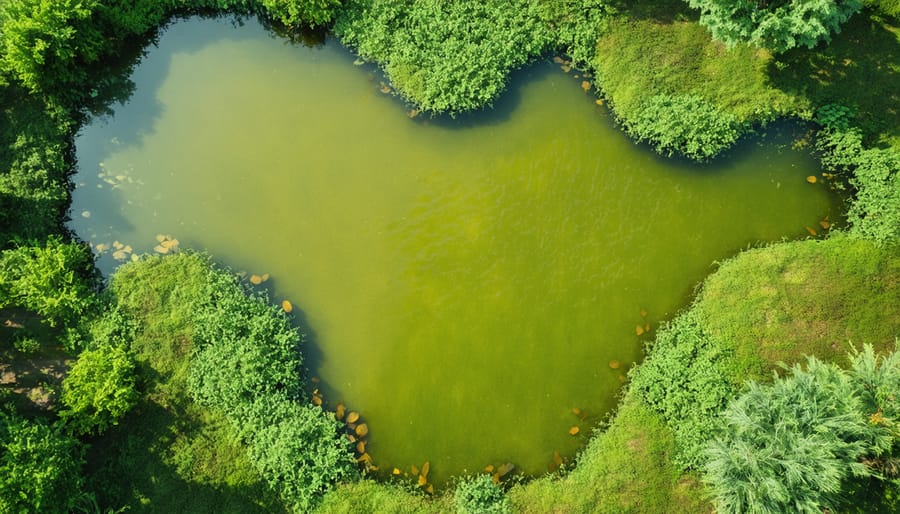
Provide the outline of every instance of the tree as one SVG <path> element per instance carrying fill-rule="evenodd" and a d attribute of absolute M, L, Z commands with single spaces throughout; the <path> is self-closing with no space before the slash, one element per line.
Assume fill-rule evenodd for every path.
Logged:
<path fill-rule="evenodd" d="M 61 401 L 65 407 L 60 413 L 61 418 L 65 420 L 74 432 L 78 434 L 101 433 L 111 425 L 117 424 L 118 420 L 135 404 L 138 398 L 135 386 L 134 362 L 124 347 L 108 343 L 103 343 L 94 348 L 83 351 L 79 356 L 62 385 Z"/>
<path fill-rule="evenodd" d="M 82 65 L 96 60 L 105 41 L 98 30 L 91 23 L 92 14 L 99 4 L 99 0 L 17 0 L 0 3 L 0 25 L 3 29 L 0 39 L 0 54 L 4 55 L 0 63 L 0 69 L 14 77 L 32 92 L 65 91 L 67 86 L 81 83 L 86 75 Z"/>
<path fill-rule="evenodd" d="M 723 415 L 724 427 L 721 436 L 713 440 L 709 447 L 704 479 L 714 494 L 718 511 L 726 513 L 750 512 L 759 513 L 796 512 L 815 514 L 838 507 L 853 477 L 883 477 L 876 464 L 889 462 L 898 441 L 891 416 L 897 413 L 896 399 L 900 392 L 900 359 L 892 356 L 883 360 L 876 359 L 870 346 L 861 354 L 851 354 L 852 369 L 848 372 L 810 357 L 805 370 L 798 365 L 791 369 L 792 374 L 765 386 L 751 381 L 747 392 L 730 404 Z"/>
<path fill-rule="evenodd" d="M 770 49 L 777 54 L 799 46 L 813 47 L 821 41 L 830 41 L 831 32 L 839 32 L 840 25 L 861 8 L 861 0 L 688 0 L 690 6 L 701 11 L 700 23 L 710 31 L 713 37 L 732 47 L 741 42 L 746 42 Z"/>
<path fill-rule="evenodd" d="M 80 442 L 56 425 L 49 425 L 40 421 L 31 421 L 0 411 L 0 512 L 38 512 L 55 513 L 70 512 L 83 497 L 81 468 L 83 464 L 84 448 Z"/>
<path fill-rule="evenodd" d="M 41 246 L 23 246 L 0 253 L 0 308 L 12 305 L 25 308 L 44 316 L 51 326 L 61 325 L 72 327 L 76 325 L 80 317 L 93 307 L 95 301 L 93 287 L 97 272 L 93 266 L 93 255 L 86 245 L 75 243 L 65 243 L 59 238 L 52 238 Z"/>

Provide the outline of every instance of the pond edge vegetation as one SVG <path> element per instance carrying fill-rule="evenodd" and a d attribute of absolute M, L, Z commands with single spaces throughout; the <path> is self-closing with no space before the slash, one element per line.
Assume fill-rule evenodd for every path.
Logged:
<path fill-rule="evenodd" d="M 42 345 L 59 345 L 76 358 L 50 411 L 30 413 L 7 388 L 0 399 L 0 511 L 106 511 L 131 506 L 149 510 L 273 510 L 351 512 L 364 506 L 373 511 L 542 512 L 555 509 L 590 512 L 745 511 L 897 509 L 897 392 L 900 387 L 900 362 L 893 352 L 899 326 L 900 140 L 895 79 L 900 73 L 900 6 L 893 0 L 834 2 L 835 10 L 819 13 L 829 30 L 791 34 L 770 20 L 789 20 L 796 11 L 733 13 L 725 0 L 649 0 L 628 4 L 597 0 L 499 0 L 488 2 L 229 0 L 130 0 L 23 0 L 0 2 L 0 101 L 4 105 L 0 152 L 0 309 L 10 322 L 2 336 L 23 355 Z M 456 115 L 487 106 L 504 90 L 509 71 L 557 50 L 568 55 L 560 65 L 588 73 L 626 132 L 662 153 L 707 161 L 731 147 L 743 135 L 781 116 L 813 122 L 825 178 L 851 191 L 847 227 L 821 240 L 786 242 L 745 252 L 724 262 L 699 288 L 694 302 L 659 332 L 642 365 L 633 369 L 619 408 L 597 432 L 575 462 L 544 478 L 500 486 L 483 474 L 460 479 L 449 493 L 430 498 L 413 485 L 375 483 L 363 477 L 336 417 L 310 402 L 299 336 L 282 309 L 203 255 L 184 251 L 167 257 L 144 257 L 119 269 L 104 288 L 88 248 L 63 229 L 74 167 L 73 138 L 79 126 L 134 91 L 128 78 L 148 35 L 180 16 L 221 13 L 259 16 L 273 29 L 299 39 L 301 26 L 331 30 L 364 58 L 378 62 L 402 97 L 427 113 Z M 776 449 L 796 444 L 833 448 L 830 455 L 798 455 Z M 778 477 L 823 476 L 813 488 L 784 488 Z M 155 495 L 134 497 L 120 482 L 130 472 L 138 484 Z M 820 413 L 797 412 L 805 397 L 832 403 Z M 748 405 L 772 409 L 766 425 L 741 412 Z M 159 462 L 139 462 L 140 445 L 158 446 Z M 788 444 L 769 437 L 787 426 L 797 438 Z M 874 99 L 859 98 L 861 82 L 884 94 Z M 172 491 L 158 486 L 159 477 L 175 468 Z M 163 421 L 172 427 L 171 440 L 149 429 Z M 741 444 L 754 459 L 742 461 L 728 452 Z M 827 434 L 803 432 L 811 425 L 829 426 Z M 779 404 L 775 389 L 799 399 Z M 773 379 L 780 361 L 795 366 Z M 846 48 L 864 45 L 850 60 Z"/>

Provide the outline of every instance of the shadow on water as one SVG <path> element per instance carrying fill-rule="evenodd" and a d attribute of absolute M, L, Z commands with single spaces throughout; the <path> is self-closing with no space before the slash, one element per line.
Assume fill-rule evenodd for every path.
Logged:
<path fill-rule="evenodd" d="M 255 39 L 263 29 L 260 24 L 238 15 L 193 15 L 188 17 L 176 17 L 143 38 L 134 39 L 123 46 L 119 58 L 110 61 L 96 71 L 98 85 L 95 101 L 88 106 L 86 124 L 106 125 L 115 114 L 117 107 L 128 103 L 143 114 L 139 117 L 132 117 L 126 120 L 117 120 L 117 140 L 126 145 L 138 145 L 142 136 L 152 131 L 154 124 L 162 114 L 163 108 L 159 102 L 156 93 L 167 78 L 172 58 L 175 54 L 191 54 L 224 40 Z M 229 25 L 243 30 L 221 31 L 222 25 Z M 162 47 L 159 42 L 164 35 L 166 40 Z M 142 91 L 140 95 L 133 95 L 138 88 Z"/>

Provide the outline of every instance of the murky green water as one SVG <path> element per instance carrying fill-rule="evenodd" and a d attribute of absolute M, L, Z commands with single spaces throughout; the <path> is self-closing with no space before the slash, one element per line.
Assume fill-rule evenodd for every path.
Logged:
<path fill-rule="evenodd" d="M 342 401 L 362 413 L 371 430 L 369 451 L 383 471 L 430 461 L 433 480 L 510 461 L 526 474 L 543 473 L 556 451 L 570 459 L 614 401 L 628 367 L 640 357 L 640 346 L 685 303 L 694 285 L 714 269 L 713 262 L 756 242 L 803 236 L 835 211 L 824 186 L 805 181 L 816 169 L 810 156 L 790 149 L 790 133 L 744 144 L 730 158 L 704 167 L 663 160 L 629 142 L 573 77 L 548 61 L 519 73 L 492 113 L 454 121 L 410 119 L 400 101 L 379 91 L 379 77 L 336 44 L 310 49 L 275 39 L 254 23 L 235 29 L 226 21 L 194 20 L 173 25 L 135 73 L 136 95 L 113 118 L 85 128 L 77 143 L 79 163 L 71 226 L 96 245 L 128 244 L 136 253 L 153 251 L 156 234 L 171 234 L 185 246 L 204 249 L 236 269 L 273 277 L 267 283 L 277 301 L 291 299 L 300 322 L 311 335 L 308 361 L 330 406 Z M 115 267 L 114 250 L 101 247 L 101 266 L 108 271 Z M 585 421 L 572 413 L 573 407 L 588 413 Z M 648 323 L 650 334 L 636 335 Z"/>

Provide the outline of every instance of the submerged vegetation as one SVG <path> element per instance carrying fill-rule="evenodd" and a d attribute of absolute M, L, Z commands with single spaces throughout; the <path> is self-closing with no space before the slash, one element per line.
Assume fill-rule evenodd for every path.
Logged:
<path fill-rule="evenodd" d="M 785 35 L 784 26 L 797 12 L 748 13 L 723 12 L 723 2 L 691 2 L 702 14 L 675 0 L 629 2 L 516 0 L 432 2 L 255 0 L 155 0 L 109 1 L 0 0 L 0 311 L 6 321 L 0 339 L 20 361 L 38 349 L 54 349 L 74 360 L 53 396 L 33 412 L 21 408 L 23 391 L 0 389 L 0 512 L 136 509 L 150 511 L 350 511 L 357 509 L 421 512 L 591 511 L 604 512 L 743 511 L 853 509 L 853 503 L 887 511 L 898 508 L 896 339 L 900 325 L 900 100 L 896 86 L 900 72 L 900 8 L 894 0 L 872 0 L 858 12 L 856 2 L 834 2 L 821 25 Z M 566 52 L 594 81 L 626 131 L 662 152 L 706 161 L 729 148 L 739 137 L 779 117 L 790 116 L 815 123 L 821 162 L 849 188 L 848 227 L 821 240 L 796 241 L 749 250 L 722 264 L 701 286 L 692 305 L 658 332 L 617 411 L 565 470 L 503 490 L 482 474 L 460 480 L 456 488 L 434 499 L 362 477 L 336 417 L 309 402 L 302 358 L 302 339 L 281 310 L 200 254 L 174 252 L 124 265 L 103 285 L 88 248 L 65 231 L 74 132 L 85 120 L 131 94 L 128 76 L 144 39 L 174 16 L 221 12 L 259 15 L 294 30 L 302 26 L 328 27 L 364 57 L 380 64 L 403 98 L 434 114 L 457 113 L 487 106 L 502 92 L 509 72 L 551 51 Z M 789 375 L 772 379 L 781 362 L 793 367 Z M 814 400 L 825 409 L 815 412 L 803 408 Z M 790 11 L 805 2 L 778 2 Z M 865 350 L 846 357 L 852 343 Z M 18 323 L 19 314 L 40 322 Z"/>

